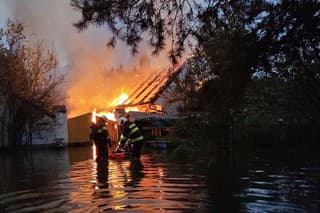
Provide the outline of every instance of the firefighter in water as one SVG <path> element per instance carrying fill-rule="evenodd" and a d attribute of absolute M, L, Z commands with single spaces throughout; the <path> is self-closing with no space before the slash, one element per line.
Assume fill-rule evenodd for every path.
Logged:
<path fill-rule="evenodd" d="M 122 127 L 122 133 L 120 137 L 119 144 L 117 150 L 121 150 L 125 145 L 127 141 L 128 150 L 130 154 L 133 158 L 140 158 L 142 145 L 143 145 L 144 138 L 139 128 L 135 123 L 131 121 L 129 115 L 125 116 L 127 117 L 121 117 L 120 120 L 120 124 Z"/>
<path fill-rule="evenodd" d="M 92 124 L 90 128 L 91 128 L 91 131 L 90 138 L 93 140 L 96 147 L 96 159 L 97 161 L 107 159 L 108 157 L 108 144 L 111 148 L 111 143 L 108 131 L 107 130 L 106 125 L 107 119 L 103 117 L 98 117 L 97 122 Z"/>

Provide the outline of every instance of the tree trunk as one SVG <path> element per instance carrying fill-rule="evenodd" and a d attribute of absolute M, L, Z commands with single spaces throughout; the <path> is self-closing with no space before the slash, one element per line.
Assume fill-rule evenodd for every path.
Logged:
<path fill-rule="evenodd" d="M 31 129 L 29 125 L 28 136 L 28 145 L 31 146 L 32 144 L 32 127 Z"/>
<path fill-rule="evenodd" d="M 1 118 L 1 128 L 0 132 L 1 132 L 0 138 L 1 142 L 0 148 L 5 148 L 6 144 L 5 145 L 5 140 L 8 140 L 6 139 L 5 138 L 5 127 L 6 117 L 5 119 L 6 113 L 5 114 L 6 110 L 4 108 Z"/>
<path fill-rule="evenodd" d="M 12 116 L 13 118 L 12 113 L 13 115 L 12 110 L 9 109 L 8 124 L 7 131 L 8 129 L 8 147 L 11 151 L 13 149 L 14 145 L 14 141 L 13 137 L 14 133 L 12 127 L 11 129 L 12 125 Z"/>

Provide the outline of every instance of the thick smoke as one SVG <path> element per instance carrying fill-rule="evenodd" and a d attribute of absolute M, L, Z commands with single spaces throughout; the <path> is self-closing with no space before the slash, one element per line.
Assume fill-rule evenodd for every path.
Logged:
<path fill-rule="evenodd" d="M 31 35 L 44 40 L 48 47 L 54 46 L 59 60 L 59 65 L 63 70 L 67 70 L 67 75 L 65 89 L 63 94 L 66 98 L 64 102 L 67 105 L 69 117 L 89 112 L 95 107 L 102 109 L 122 92 L 130 92 L 134 86 L 138 84 L 153 72 L 160 70 L 169 63 L 165 54 L 158 56 L 151 56 L 151 51 L 146 44 L 142 44 L 141 53 L 131 56 L 130 49 L 120 41 L 115 49 L 105 47 L 110 37 L 111 37 L 106 28 L 96 28 L 91 26 L 85 31 L 80 33 L 71 25 L 80 18 L 79 12 L 74 10 L 70 5 L 70 0 L 59 0 L 55 1 L 49 0 L 0 0 L 0 22 L 3 26 L 5 22 L 8 18 L 15 20 L 21 21 L 25 24 L 27 32 Z"/>

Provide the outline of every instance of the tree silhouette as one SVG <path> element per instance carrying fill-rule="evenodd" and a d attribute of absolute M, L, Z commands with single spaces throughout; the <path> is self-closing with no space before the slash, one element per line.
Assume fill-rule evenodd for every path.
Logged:
<path fill-rule="evenodd" d="M 6 28 L 0 30 L 0 54 L 1 58 L 0 71 L 0 92 L 1 96 L 5 101 L 3 114 L 1 120 L 1 124 L 7 129 L 10 146 L 16 146 L 21 142 L 22 134 L 27 131 L 29 136 L 37 125 L 42 125 L 38 121 L 42 119 L 45 114 L 50 114 L 54 106 L 60 98 L 58 91 L 58 86 L 62 83 L 64 76 L 57 73 L 56 67 L 58 63 L 55 54 L 53 50 L 45 50 L 43 43 L 39 40 L 32 47 L 24 34 L 24 28 L 22 23 L 18 23 L 8 20 Z M 46 122 L 45 126 L 49 125 Z"/>

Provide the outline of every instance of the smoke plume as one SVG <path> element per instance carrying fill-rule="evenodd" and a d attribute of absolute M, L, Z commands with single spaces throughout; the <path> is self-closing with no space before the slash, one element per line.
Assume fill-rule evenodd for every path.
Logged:
<path fill-rule="evenodd" d="M 27 31 L 31 37 L 35 35 L 38 38 L 42 39 L 50 47 L 53 45 L 58 57 L 59 63 L 59 67 L 66 71 L 67 78 L 62 95 L 66 97 L 64 102 L 67 106 L 68 112 L 68 116 L 71 117 L 92 111 L 93 108 L 101 109 L 106 108 L 111 101 L 123 92 L 130 93 L 133 87 L 141 82 L 145 79 L 152 73 L 161 70 L 169 63 L 165 52 L 158 56 L 151 56 L 151 51 L 147 44 L 142 44 L 140 50 L 139 54 L 132 56 L 129 47 L 119 41 L 115 49 L 106 47 L 106 45 L 111 35 L 106 28 L 98 28 L 91 26 L 85 31 L 80 33 L 71 25 L 80 18 L 79 12 L 74 10 L 70 5 L 70 0 L 61 0 L 57 1 L 47 0 L 0 0 L 0 25 L 4 26 L 5 22 L 8 18 L 20 21 L 24 23 Z"/>

